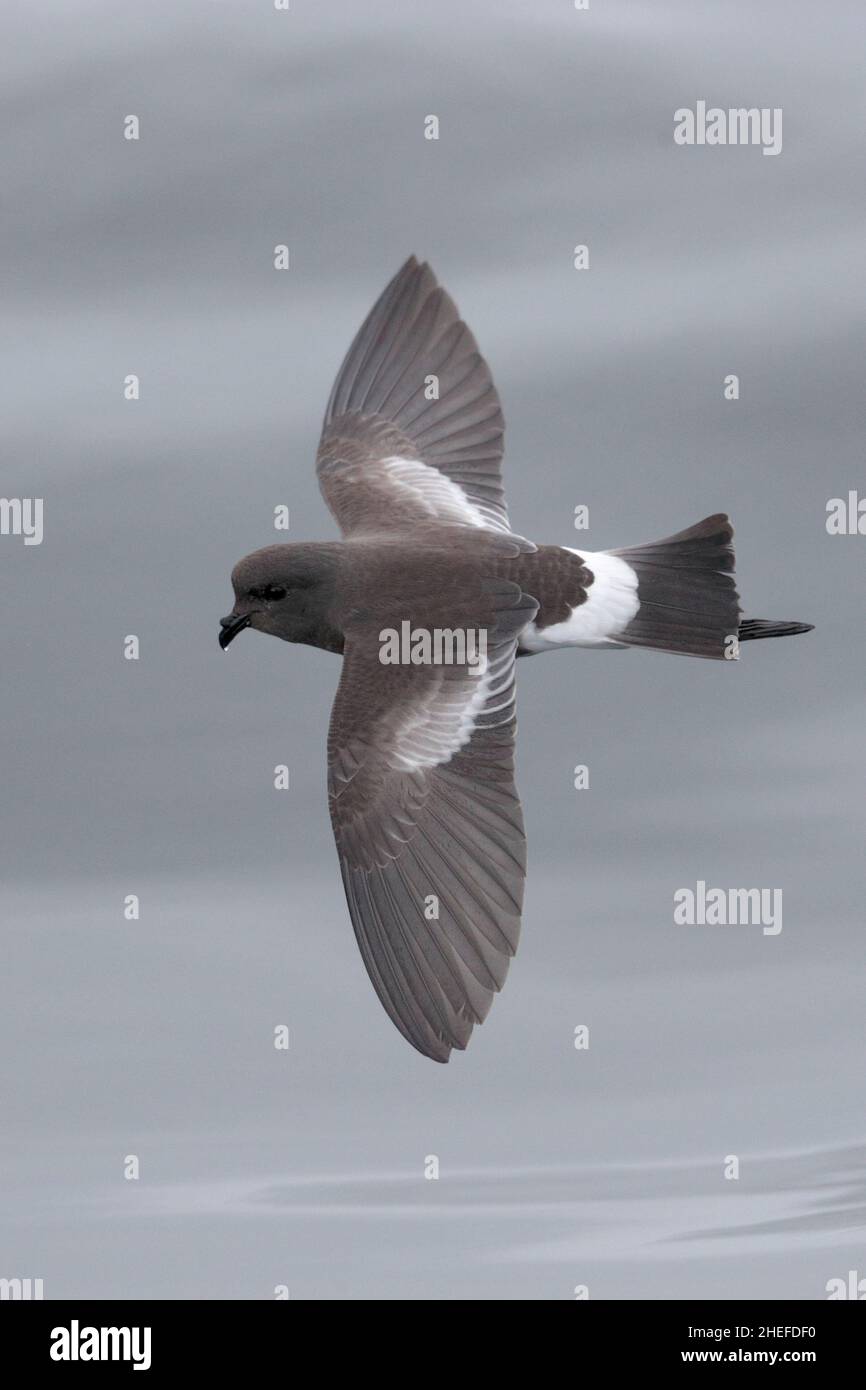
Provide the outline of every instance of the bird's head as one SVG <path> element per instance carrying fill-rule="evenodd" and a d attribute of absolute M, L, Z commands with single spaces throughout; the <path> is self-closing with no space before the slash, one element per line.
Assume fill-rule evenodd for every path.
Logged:
<path fill-rule="evenodd" d="M 232 612 L 220 620 L 219 643 L 223 651 L 246 626 L 291 642 L 312 642 L 317 645 L 317 634 L 326 624 L 325 620 L 333 585 L 333 566 L 323 548 L 310 544 L 282 544 L 270 546 L 254 552 L 237 563 L 231 577 L 235 600 Z"/>

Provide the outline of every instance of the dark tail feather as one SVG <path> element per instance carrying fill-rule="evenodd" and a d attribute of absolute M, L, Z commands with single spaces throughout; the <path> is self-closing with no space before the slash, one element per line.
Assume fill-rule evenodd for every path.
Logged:
<path fill-rule="evenodd" d="M 741 622 L 739 628 L 739 641 L 796 635 L 814 630 L 814 624 L 786 621 L 781 621 L 754 619 L 748 619 Z"/>
<path fill-rule="evenodd" d="M 733 527 L 725 514 L 714 514 L 693 526 L 663 540 L 610 552 L 622 558 L 637 573 L 639 611 L 617 639 L 624 644 L 713 659 L 732 659 L 737 653 L 737 641 L 788 635 L 810 630 L 811 625 L 742 619 L 734 577 Z"/>

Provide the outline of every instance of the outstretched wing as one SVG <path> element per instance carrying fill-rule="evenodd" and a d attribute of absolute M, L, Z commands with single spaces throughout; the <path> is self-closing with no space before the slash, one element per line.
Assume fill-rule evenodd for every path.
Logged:
<path fill-rule="evenodd" d="M 360 329 L 340 369 L 329 400 L 317 458 L 317 475 L 325 499 L 346 537 L 406 533 L 427 526 L 470 526 L 511 535 L 501 476 L 504 424 L 499 399 L 491 375 L 474 339 L 445 290 L 439 286 L 429 266 L 411 257 L 387 286 Z M 520 549 L 533 550 L 531 543 L 516 537 Z"/>
<path fill-rule="evenodd" d="M 515 635 L 538 608 L 514 583 L 498 584 L 496 621 L 489 631 L 486 667 L 474 676 L 468 665 L 382 665 L 377 632 L 368 624 L 349 635 L 329 733 L 329 806 L 350 913 L 366 969 L 385 1009 L 404 1037 L 425 1056 L 446 1063 L 452 1048 L 465 1048 L 474 1025 L 484 1020 L 517 946 L 525 871 L 525 844 L 522 815 L 513 777 Z"/>

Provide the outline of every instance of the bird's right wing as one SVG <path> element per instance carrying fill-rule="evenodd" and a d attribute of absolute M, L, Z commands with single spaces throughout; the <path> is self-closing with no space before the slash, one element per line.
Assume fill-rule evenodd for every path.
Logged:
<path fill-rule="evenodd" d="M 513 582 L 497 583 L 485 669 L 474 676 L 466 665 L 382 665 L 375 628 L 364 624 L 349 635 L 328 738 L 330 811 L 351 918 L 364 963 L 382 1004 L 403 1036 L 425 1056 L 446 1063 L 452 1048 L 465 1048 L 474 1024 L 484 1020 L 517 946 L 525 871 L 525 845 L 522 815 L 513 777 L 515 636 L 538 608 Z"/>
<path fill-rule="evenodd" d="M 535 549 L 530 542 L 511 534 L 501 474 L 504 426 L 500 402 L 487 364 L 447 292 L 439 286 L 429 266 L 411 257 L 387 286 L 359 330 L 337 375 L 327 408 L 317 459 L 317 471 L 322 494 L 346 537 L 415 533 L 428 527 L 454 526 L 482 528 L 508 538 L 514 551 Z"/>

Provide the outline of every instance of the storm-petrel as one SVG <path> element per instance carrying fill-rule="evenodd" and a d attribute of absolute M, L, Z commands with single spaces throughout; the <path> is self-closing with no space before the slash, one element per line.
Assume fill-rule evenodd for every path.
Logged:
<path fill-rule="evenodd" d="M 232 573 L 235 607 L 220 623 L 223 649 L 246 627 L 344 656 L 328 737 L 328 791 L 332 821 L 351 919 L 367 971 L 386 1011 L 403 1036 L 426 1057 L 446 1063 L 453 1048 L 463 1049 L 502 986 L 518 941 L 526 861 L 523 819 L 514 780 L 515 658 L 563 647 L 639 647 L 720 660 L 737 656 L 739 641 L 804 633 L 811 624 L 740 619 L 730 520 L 718 513 L 661 541 L 597 553 L 528 541 L 511 530 L 501 479 L 504 420 L 489 369 L 454 304 L 427 266 L 411 257 L 388 285 L 358 332 L 336 378 L 326 412 L 316 465 L 321 490 L 342 531 L 343 541 L 270 545 L 241 559 Z"/>

